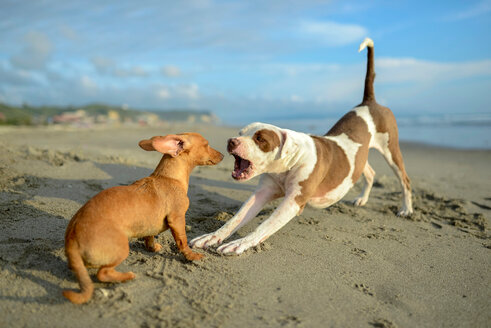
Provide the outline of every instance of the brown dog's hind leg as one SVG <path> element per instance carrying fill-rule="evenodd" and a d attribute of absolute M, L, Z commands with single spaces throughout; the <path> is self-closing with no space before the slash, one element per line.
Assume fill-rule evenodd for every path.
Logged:
<path fill-rule="evenodd" d="M 97 278 L 102 282 L 123 282 L 134 279 L 136 275 L 132 272 L 127 272 L 123 273 L 115 270 L 115 266 L 110 266 L 112 267 L 105 266 L 107 267 L 101 267 L 98 272 L 97 274 Z"/>
<path fill-rule="evenodd" d="M 125 260 L 129 254 L 129 246 L 127 238 L 125 237 L 123 242 L 117 244 L 119 245 L 114 245 L 113 249 L 117 250 L 117 254 L 115 254 L 116 259 L 110 264 L 101 266 L 97 273 L 97 277 L 99 281 L 104 282 L 124 282 L 135 278 L 135 274 L 132 272 L 128 272 L 124 273 L 116 271 L 115 267 Z"/>
<path fill-rule="evenodd" d="M 153 252 L 158 252 L 160 251 L 162 247 L 159 243 L 155 242 L 155 240 L 154 236 L 149 236 L 144 238 L 146 249 Z"/>

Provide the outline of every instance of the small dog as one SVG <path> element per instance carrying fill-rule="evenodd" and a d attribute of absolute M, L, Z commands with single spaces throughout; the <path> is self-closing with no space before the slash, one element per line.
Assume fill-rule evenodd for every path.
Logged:
<path fill-rule="evenodd" d="M 228 140 L 228 152 L 235 157 L 235 165 L 232 176 L 235 180 L 244 181 L 261 174 L 258 187 L 254 193 L 243 205 L 234 217 L 215 232 L 195 238 L 190 243 L 193 247 L 202 248 L 218 245 L 258 214 L 265 204 L 272 200 L 284 196 L 284 200 L 266 221 L 248 236 L 222 245 L 216 250 L 225 254 L 240 254 L 246 250 L 264 241 L 302 211 L 306 204 L 323 209 L 341 200 L 363 173 L 365 183 L 362 193 L 353 203 L 357 206 L 362 206 L 367 202 L 374 179 L 375 172 L 367 162 L 369 148 L 374 148 L 380 151 L 400 181 L 403 193 L 403 205 L 398 215 L 406 216 L 412 213 L 412 205 L 410 181 L 406 173 L 398 139 L 398 131 L 395 118 L 391 110 L 378 104 L 375 99 L 373 84 L 375 76 L 374 67 L 373 40 L 366 38 L 360 46 L 359 51 L 367 47 L 368 55 L 364 94 L 362 103 L 342 117 L 324 136 L 313 136 L 261 123 L 253 123 L 240 130 L 239 136 Z"/>
<path fill-rule="evenodd" d="M 157 136 L 139 142 L 139 146 L 146 151 L 157 151 L 163 154 L 161 161 L 150 176 L 139 180 L 128 186 L 121 186 L 110 188 L 99 193 L 82 206 L 69 222 L 65 236 L 65 250 L 69 265 L 79 281 L 81 293 L 68 290 L 63 291 L 63 295 L 73 303 L 78 304 L 85 303 L 91 298 L 93 291 L 93 284 L 85 266 L 99 268 L 97 275 L 98 280 L 104 282 L 122 282 L 136 278 L 132 272 L 121 273 L 114 269 L 129 255 L 129 238 L 144 238 L 146 249 L 157 253 L 162 246 L 154 241 L 154 236 L 165 230 L 170 228 L 178 248 L 188 260 L 199 260 L 203 255 L 194 252 L 188 247 L 185 229 L 185 214 L 189 206 L 187 194 L 190 174 L 193 168 L 198 165 L 215 165 L 223 159 L 223 155 L 209 146 L 208 141 L 197 133 L 185 133 L 177 135 Z"/>

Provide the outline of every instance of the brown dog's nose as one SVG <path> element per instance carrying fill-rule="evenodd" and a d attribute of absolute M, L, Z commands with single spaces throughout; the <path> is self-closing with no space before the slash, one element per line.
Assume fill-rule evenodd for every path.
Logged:
<path fill-rule="evenodd" d="M 239 140 L 236 138 L 232 138 L 228 140 L 227 150 L 228 152 L 232 152 L 239 144 Z"/>

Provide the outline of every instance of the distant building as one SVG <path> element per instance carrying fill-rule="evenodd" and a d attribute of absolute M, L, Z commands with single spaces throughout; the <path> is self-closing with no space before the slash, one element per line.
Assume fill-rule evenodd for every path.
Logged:
<path fill-rule="evenodd" d="M 196 116 L 194 115 L 189 115 L 187 119 L 187 122 L 190 123 L 195 123 L 196 121 Z"/>
<path fill-rule="evenodd" d="M 106 124 L 108 122 L 108 118 L 107 115 L 101 114 L 99 114 L 95 116 L 95 123 L 102 124 Z"/>
<path fill-rule="evenodd" d="M 108 113 L 107 118 L 108 116 L 108 123 L 119 123 L 120 121 L 120 116 L 118 112 L 114 110 L 110 110 Z"/>
<path fill-rule="evenodd" d="M 80 123 L 84 122 L 87 116 L 85 110 L 80 109 L 76 111 L 72 111 L 64 112 L 60 114 L 53 117 L 53 123 L 58 124 Z"/>
<path fill-rule="evenodd" d="M 159 116 L 156 114 L 150 113 L 146 113 L 138 116 L 138 121 L 139 125 L 157 125 L 160 121 Z"/>

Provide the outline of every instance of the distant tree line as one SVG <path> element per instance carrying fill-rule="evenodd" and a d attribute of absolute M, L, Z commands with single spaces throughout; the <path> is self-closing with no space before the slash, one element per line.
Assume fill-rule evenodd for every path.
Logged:
<path fill-rule="evenodd" d="M 135 121 L 143 114 L 147 114 L 151 113 L 157 115 L 162 121 L 187 121 L 191 116 L 196 117 L 206 117 L 208 123 L 217 123 L 218 119 L 211 111 L 205 110 L 176 109 L 170 110 L 148 110 L 130 109 L 120 106 L 115 106 L 97 103 L 81 106 L 31 106 L 27 104 L 20 106 L 16 106 L 0 103 L 0 125 L 40 125 L 52 123 L 52 118 L 63 113 L 79 110 L 84 110 L 89 116 L 106 115 L 110 112 L 117 112 L 122 121 L 130 120 Z M 201 122 L 198 118 L 197 122 Z"/>

